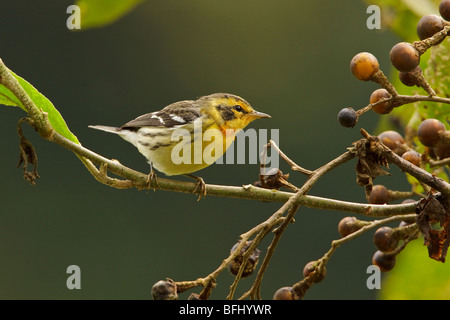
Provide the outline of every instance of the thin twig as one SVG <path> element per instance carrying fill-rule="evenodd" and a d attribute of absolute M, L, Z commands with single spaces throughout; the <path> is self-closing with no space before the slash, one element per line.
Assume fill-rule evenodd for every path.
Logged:
<path fill-rule="evenodd" d="M 267 145 L 267 146 L 275 149 L 283 160 L 287 162 L 293 171 L 295 171 L 300 172 L 309 176 L 310 175 L 314 172 L 313 171 L 306 169 L 298 165 L 292 160 L 283 152 L 280 149 L 276 143 L 272 140 L 271 139 Z"/>
<path fill-rule="evenodd" d="M 449 157 L 447 158 L 446 158 L 438 160 L 431 160 L 433 159 L 428 160 L 428 163 L 432 166 L 434 167 L 439 166 L 443 166 L 450 165 L 450 157 Z"/>
<path fill-rule="evenodd" d="M 408 104 L 418 102 L 430 102 L 443 103 L 450 104 L 450 98 L 446 98 L 433 95 L 426 96 L 422 95 L 414 95 L 410 96 L 404 95 L 398 95 L 388 98 L 383 98 L 376 102 L 369 104 L 366 106 L 357 110 L 356 112 L 359 116 L 368 111 L 379 104 L 384 103 L 390 103 L 397 107 Z"/>
<path fill-rule="evenodd" d="M 314 282 L 312 277 L 320 275 L 328 262 L 337 249 L 343 244 L 352 240 L 370 230 L 394 221 L 415 219 L 416 214 L 410 214 L 406 215 L 393 216 L 380 220 L 369 221 L 370 223 L 362 227 L 358 230 L 342 238 L 332 241 L 330 249 L 320 258 L 317 261 L 316 269 L 314 273 L 310 276 L 303 279 L 292 286 L 294 292 L 301 298 L 303 297 L 305 293 L 311 286 Z"/>
<path fill-rule="evenodd" d="M 250 289 L 242 297 L 260 298 L 260 288 L 263 276 L 280 239 L 289 224 L 293 219 L 300 206 L 357 213 L 373 217 L 389 217 L 380 221 L 386 222 L 412 216 L 403 214 L 415 212 L 416 203 L 411 203 L 396 205 L 374 205 L 342 201 L 306 195 L 321 176 L 340 165 L 354 158 L 355 154 L 348 151 L 314 171 L 307 170 L 299 166 L 282 152 L 274 142 L 270 140 L 270 144 L 290 166 L 292 170 L 308 175 L 308 179 L 298 191 L 294 193 L 260 188 L 250 185 L 239 187 L 207 184 L 206 188 L 208 196 L 214 196 L 284 203 L 271 217 L 240 236 L 241 242 L 231 254 L 208 276 L 192 281 L 176 282 L 179 292 L 201 285 L 204 289 L 198 296 L 202 299 L 207 299 L 210 295 L 218 276 L 241 251 L 248 240 L 252 239 L 252 243 L 244 254 L 244 262 L 230 288 L 229 299 L 233 297 L 247 259 L 253 250 L 267 234 L 273 231 L 274 236 L 259 270 L 255 281 Z M 112 187 L 122 189 L 131 188 L 144 189 L 148 188 L 148 175 L 136 171 L 121 164 L 117 161 L 110 160 L 84 147 L 80 144 L 69 140 L 54 130 L 47 118 L 47 114 L 37 107 L 6 66 L 0 61 L 0 73 L 1 83 L 10 90 L 20 101 L 32 120 L 31 122 L 43 138 L 62 146 L 75 153 L 97 181 Z M 450 185 L 425 171 L 412 165 L 389 150 L 382 150 L 388 161 L 397 165 L 403 170 L 430 186 L 448 196 L 450 192 Z M 159 178 L 155 189 L 178 192 L 191 193 L 196 189 L 196 183 Z M 433 96 L 404 96 L 396 94 L 392 98 L 385 100 L 398 105 L 420 101 L 426 101 L 450 103 L 450 99 Z M 341 244 L 369 229 L 365 227 L 344 239 L 333 241 L 331 249 L 322 258 L 323 265 Z M 124 179 L 119 179 L 108 176 L 108 171 L 113 174 Z M 382 222 L 374 222 L 369 226 L 373 227 Z"/>
<path fill-rule="evenodd" d="M 144 189 L 148 189 L 148 175 L 134 170 L 116 161 L 108 159 L 86 148 L 67 139 L 55 131 L 49 137 L 50 141 L 54 142 L 72 151 L 84 160 L 88 169 L 98 181 L 112 187 L 131 188 Z M 305 207 L 349 212 L 371 216 L 388 216 L 394 214 L 401 214 L 413 212 L 414 208 L 412 204 L 402 205 L 392 205 L 388 206 L 380 205 L 374 205 L 343 201 L 315 196 L 304 195 L 296 197 L 295 202 Z M 266 189 L 250 185 L 246 185 L 241 187 L 207 184 L 206 188 L 208 196 L 214 196 L 241 199 L 275 202 L 287 202 L 295 193 Z M 192 193 L 196 186 L 195 182 L 180 181 L 158 177 L 158 186 L 154 186 L 156 190 L 160 190 L 187 193 Z M 101 165 L 106 165 L 108 170 L 115 175 L 122 177 L 131 182 L 123 182 L 119 183 L 116 179 L 108 179 L 92 166 L 92 162 Z M 349 156 L 349 152 L 345 152 L 346 157 Z"/>
<path fill-rule="evenodd" d="M 252 287 L 245 293 L 241 296 L 241 300 L 249 296 L 252 298 L 259 298 L 260 294 L 259 292 L 263 276 L 275 249 L 283 233 L 294 217 L 299 207 L 296 203 L 288 201 L 283 207 L 278 210 L 276 214 L 281 214 L 288 210 L 289 210 L 286 218 L 278 228 L 272 241 L 268 249 L 268 251 L 262 263 Z M 318 180 L 322 176 L 334 168 L 354 158 L 356 155 L 349 151 L 348 151 L 334 159 L 312 172 L 308 179 L 291 200 L 295 197 L 299 198 L 307 193 Z"/>
<path fill-rule="evenodd" d="M 363 129 L 361 129 L 361 133 L 366 139 L 377 142 L 377 145 L 372 147 L 379 149 L 378 152 L 382 153 L 388 162 L 394 164 L 399 167 L 402 171 L 406 172 L 418 180 L 435 189 L 440 192 L 446 196 L 450 196 L 450 184 L 444 180 L 432 174 L 404 159 L 393 152 L 390 148 L 379 142 L 378 137 L 372 136 Z"/>

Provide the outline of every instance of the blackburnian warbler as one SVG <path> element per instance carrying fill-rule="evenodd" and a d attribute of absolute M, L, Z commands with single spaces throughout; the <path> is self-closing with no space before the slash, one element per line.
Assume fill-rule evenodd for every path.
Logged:
<path fill-rule="evenodd" d="M 254 120 L 261 118 L 271 118 L 267 114 L 255 111 L 246 100 L 238 96 L 224 93 L 217 93 L 201 97 L 196 100 L 186 100 L 173 103 L 158 111 L 142 115 L 120 127 L 115 127 L 98 125 L 89 127 L 116 134 L 131 143 L 145 156 L 151 167 L 151 172 L 149 176 L 149 184 L 153 178 L 157 182 L 153 167 L 159 171 L 169 176 L 174 175 L 186 175 L 197 180 L 200 188 L 200 196 L 205 195 L 205 185 L 203 179 L 190 175 L 192 173 L 209 166 L 224 154 L 233 141 L 236 134 Z"/>

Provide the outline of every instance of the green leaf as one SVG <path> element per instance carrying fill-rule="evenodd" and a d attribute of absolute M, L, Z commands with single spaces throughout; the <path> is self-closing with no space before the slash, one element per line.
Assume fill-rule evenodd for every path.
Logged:
<path fill-rule="evenodd" d="M 12 92 L 8 89 L 2 85 L 0 85 L 0 104 L 8 106 L 17 106 L 21 108 L 25 111 L 26 111 L 25 107 L 22 104 Z"/>
<path fill-rule="evenodd" d="M 386 273 L 382 283 L 379 298 L 388 300 L 439 299 L 449 300 L 450 294 L 450 264 L 436 261 L 428 257 L 427 247 L 423 245 L 423 238 L 420 238 L 408 244 L 406 248 L 398 255 L 395 267 L 390 271 Z"/>
<path fill-rule="evenodd" d="M 25 91 L 37 107 L 41 109 L 48 114 L 48 119 L 54 130 L 66 138 L 78 144 L 80 143 L 77 138 L 69 129 L 65 121 L 59 112 L 49 100 L 28 82 L 24 79 L 10 71 L 13 76 L 17 79 L 20 85 Z M 0 85 L 0 104 L 11 106 L 17 106 L 21 108 L 25 111 L 27 110 L 23 105 L 11 91 L 2 85 Z"/>
<path fill-rule="evenodd" d="M 399 36 L 405 41 L 411 42 L 417 40 L 418 40 L 416 32 L 417 23 L 422 16 L 429 14 L 438 13 L 438 8 L 435 1 L 429 0 L 366 0 L 366 3 L 376 5 L 381 8 L 382 28 L 388 28 Z"/>
<path fill-rule="evenodd" d="M 379 6 L 381 10 L 382 26 L 383 29 L 387 28 L 397 34 L 403 41 L 412 42 L 419 40 L 416 31 L 417 23 L 423 15 L 437 12 L 438 8 L 436 1 L 426 0 L 366 0 L 365 2 L 369 5 L 373 4 Z M 381 117 L 376 131 L 381 132 L 387 130 L 399 130 L 407 125 L 414 114 L 416 110 L 416 105 L 403 106 L 395 109 L 387 116 Z M 398 77 L 398 71 L 393 67 L 389 70 L 382 70 L 388 75 L 391 82 L 400 94 L 408 95 L 421 94 L 425 94 L 424 90 L 414 87 L 408 87 L 402 84 Z M 421 58 L 421 67 L 425 68 L 429 53 L 427 52 Z M 414 119 L 419 118 L 415 115 Z M 419 126 L 416 123 L 415 127 Z"/>
<path fill-rule="evenodd" d="M 379 5 L 381 9 L 384 25 L 402 37 L 402 41 L 413 42 L 419 40 L 416 31 L 417 23 L 423 15 L 438 13 L 438 6 L 441 0 L 372 0 L 367 3 Z M 408 131 L 410 140 L 421 123 L 424 119 L 435 118 L 446 124 L 448 123 L 450 112 L 450 104 L 427 102 L 417 102 L 396 108 L 388 115 L 381 117 L 376 132 L 381 132 L 387 130 L 394 130 L 401 131 L 404 127 Z M 445 97 L 450 97 L 450 39 L 446 38 L 442 43 L 429 49 L 426 53 L 421 56 L 420 63 L 425 78 L 430 85 L 435 91 L 438 96 Z M 429 95 L 424 89 L 416 87 L 408 87 L 401 83 L 398 76 L 398 71 L 392 67 L 390 71 L 390 81 L 400 94 L 407 95 Z M 421 153 L 425 152 L 425 148 L 415 136 L 413 141 L 417 151 Z M 443 173 L 439 175 L 448 182 L 448 177 Z M 410 183 L 414 186 L 414 179 L 409 179 Z M 427 167 L 427 171 L 432 172 L 433 168 Z"/>
<path fill-rule="evenodd" d="M 114 22 L 132 10 L 140 3 L 145 0 L 77 0 L 75 4 L 79 6 L 81 11 L 81 29 L 105 26 Z"/>
<path fill-rule="evenodd" d="M 427 66 L 424 70 L 424 75 L 430 85 L 435 91 L 438 96 L 445 97 L 450 97 L 450 42 L 447 37 L 441 44 L 430 49 L 430 56 L 427 62 Z M 419 107 L 419 112 L 423 118 L 436 118 L 445 123 L 450 113 L 450 104 L 434 103 L 431 108 L 430 103 L 421 103 Z"/>
<path fill-rule="evenodd" d="M 397 257 L 396 265 L 393 270 L 385 274 L 379 294 L 379 299 L 448 299 L 450 295 L 450 266 L 429 258 L 427 247 L 423 245 L 423 237 L 408 244 L 408 245 Z M 382 28 L 388 28 L 399 36 L 402 41 L 413 42 L 419 40 L 416 31 L 417 23 L 423 15 L 436 14 L 440 0 L 373 0 L 365 2 L 381 6 Z M 377 131 L 396 130 L 407 127 L 409 132 L 416 130 L 423 119 L 430 118 L 436 118 L 445 123 L 450 113 L 450 106 L 446 104 L 425 102 L 419 102 L 395 108 L 389 115 L 382 117 Z M 420 64 L 426 79 L 439 96 L 450 97 L 450 42 L 446 39 L 441 44 L 429 50 L 422 56 Z M 398 71 L 391 67 L 389 79 L 400 94 L 409 95 L 428 95 L 422 88 L 408 87 L 402 84 L 398 77 Z M 413 186 L 415 192 L 423 192 L 422 188 L 414 177 L 407 175 L 408 182 Z M 445 171 L 439 171 L 427 165 L 424 169 L 430 172 L 432 171 L 440 177 L 448 181 Z M 415 136 L 413 142 L 418 152 L 423 152 L 425 148 Z"/>

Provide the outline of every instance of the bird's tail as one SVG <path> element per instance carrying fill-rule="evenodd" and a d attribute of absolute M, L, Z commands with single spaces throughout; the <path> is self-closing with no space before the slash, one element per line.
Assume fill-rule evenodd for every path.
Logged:
<path fill-rule="evenodd" d="M 120 128 L 116 127 L 100 125 L 89 125 L 89 127 L 95 129 L 100 130 L 111 133 L 119 134 L 120 130 Z"/>
<path fill-rule="evenodd" d="M 90 125 L 89 127 L 94 129 L 101 130 L 106 132 L 113 133 L 118 135 L 125 140 L 131 143 L 135 146 L 138 147 L 137 143 L 138 139 L 138 136 L 134 131 L 123 129 L 116 127 L 100 125 Z"/>

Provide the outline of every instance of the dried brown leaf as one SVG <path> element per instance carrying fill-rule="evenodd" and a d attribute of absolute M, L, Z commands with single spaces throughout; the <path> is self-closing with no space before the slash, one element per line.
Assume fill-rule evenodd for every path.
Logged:
<path fill-rule="evenodd" d="M 357 184 L 364 187 L 366 192 L 366 196 L 370 195 L 373 185 L 373 181 L 377 176 L 390 175 L 383 167 L 389 168 L 387 160 L 383 156 L 378 144 L 379 144 L 378 138 L 374 137 L 370 137 L 369 139 L 362 139 L 354 143 L 352 148 L 348 149 L 359 157 L 356 167 Z"/>
<path fill-rule="evenodd" d="M 19 150 L 20 150 L 19 157 L 19 162 L 17 166 L 19 168 L 23 163 L 24 179 L 32 185 L 36 185 L 36 181 L 39 177 L 37 170 L 38 160 L 36 151 L 32 144 L 22 135 L 20 137 Z M 29 164 L 33 167 L 32 171 L 27 170 Z"/>
<path fill-rule="evenodd" d="M 427 198 L 421 200 L 417 208 L 418 212 L 417 221 L 420 230 L 424 236 L 424 245 L 428 246 L 429 257 L 438 261 L 445 262 L 447 251 L 450 244 L 450 214 L 448 200 L 441 195 L 435 196 L 432 195 Z"/>

